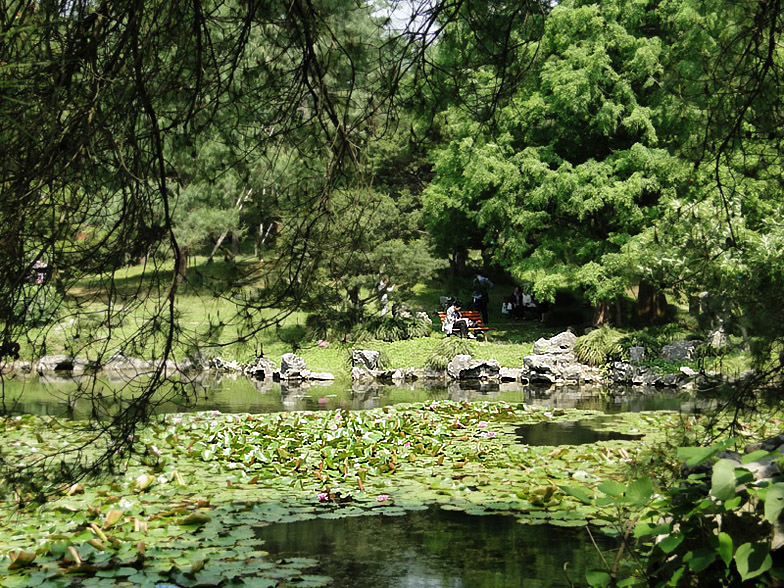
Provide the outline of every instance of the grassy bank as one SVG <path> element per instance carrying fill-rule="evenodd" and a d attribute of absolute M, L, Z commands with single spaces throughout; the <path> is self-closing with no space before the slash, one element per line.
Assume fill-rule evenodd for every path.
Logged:
<path fill-rule="evenodd" d="M 218 357 L 228 361 L 250 362 L 261 352 L 278 364 L 283 353 L 295 352 L 305 359 L 310 369 L 340 374 L 349 372 L 351 349 L 362 348 L 380 351 L 388 368 L 424 367 L 432 356 L 443 337 L 437 313 L 440 296 L 455 296 L 464 299 L 470 299 L 470 279 L 416 285 L 406 303 L 414 311 L 426 311 L 433 322 L 428 336 L 401 341 L 359 340 L 344 341 L 342 337 L 329 337 L 319 345 L 317 337 L 307 332 L 305 312 L 283 314 L 274 309 L 262 309 L 243 312 L 236 296 L 262 286 L 262 281 L 245 284 L 239 291 L 234 286 L 238 266 L 255 267 L 256 261 L 251 259 L 207 264 L 205 258 L 192 259 L 187 281 L 180 288 L 176 303 L 176 334 L 171 356 L 178 359 L 199 354 L 207 358 Z M 165 325 L 151 320 L 155 308 L 162 303 L 164 291 L 155 291 L 141 266 L 132 266 L 118 272 L 111 290 L 98 279 L 88 279 L 77 284 L 51 323 L 31 330 L 27 341 L 20 341 L 22 358 L 34 360 L 40 355 L 61 353 L 84 358 L 108 357 L 121 349 L 128 355 L 155 360 L 163 354 Z M 528 320 L 515 321 L 500 312 L 501 301 L 512 289 L 512 283 L 499 283 L 490 292 L 489 319 L 491 329 L 486 340 L 471 343 L 471 354 L 478 359 L 495 359 L 506 367 L 520 367 L 524 356 L 531 353 L 534 340 L 572 328 L 579 336 L 588 325 L 585 305 L 568 296 L 552 307 L 545 323 Z M 708 357 L 700 367 L 734 373 L 746 367 L 745 356 L 737 351 L 730 359 Z M 665 342 L 690 335 L 688 327 L 672 324 L 644 336 Z M 172 278 L 172 263 L 162 261 L 157 270 L 161 272 L 163 285 Z M 110 302 L 113 309 L 128 307 L 128 311 L 114 314 L 111 324 L 106 317 Z M 54 296 L 53 285 L 49 284 L 39 294 Z M 271 325 L 256 332 L 250 332 L 266 322 Z M 139 338 L 145 330 L 156 334 Z M 391 303 L 402 302 L 393 295 Z"/>

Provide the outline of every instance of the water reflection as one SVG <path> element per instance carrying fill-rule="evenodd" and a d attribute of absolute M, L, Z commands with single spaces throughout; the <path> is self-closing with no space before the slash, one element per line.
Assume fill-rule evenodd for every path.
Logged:
<path fill-rule="evenodd" d="M 546 388 L 523 385 L 519 383 L 422 381 L 397 385 L 367 384 L 353 384 L 348 380 L 301 386 L 280 385 L 269 380 L 256 381 L 241 377 L 214 376 L 210 375 L 177 386 L 163 387 L 157 396 L 159 413 L 214 410 L 226 413 L 265 413 L 286 411 L 347 409 L 362 410 L 403 403 L 424 402 L 447 399 L 458 401 L 495 400 L 557 408 L 572 408 L 598 410 L 610 413 L 664 410 L 691 412 L 700 406 L 685 394 L 670 390 L 646 389 L 608 389 L 577 387 L 556 387 Z M 100 375 L 95 378 L 11 378 L 4 381 L 5 410 L 18 413 L 30 413 L 80 419 L 90 417 L 95 402 L 110 414 L 139 393 L 139 383 L 114 381 Z"/>
<path fill-rule="evenodd" d="M 519 443 L 535 446 L 547 446 L 591 444 L 600 441 L 641 439 L 644 435 L 627 434 L 616 431 L 601 429 L 613 422 L 610 416 L 577 421 L 561 422 L 543 422 L 518 426 L 515 430 Z"/>
<path fill-rule="evenodd" d="M 521 525 L 513 517 L 495 516 L 474 516 L 434 508 L 399 516 L 363 516 L 332 520 L 317 519 L 292 523 L 280 523 L 257 529 L 257 536 L 265 541 L 264 547 L 274 558 L 313 557 L 320 562 L 316 572 L 333 578 L 332 586 L 347 588 L 449 588 L 468 587 L 475 588 L 563 587 L 585 584 L 585 570 L 601 566 L 600 558 L 584 529 Z"/>

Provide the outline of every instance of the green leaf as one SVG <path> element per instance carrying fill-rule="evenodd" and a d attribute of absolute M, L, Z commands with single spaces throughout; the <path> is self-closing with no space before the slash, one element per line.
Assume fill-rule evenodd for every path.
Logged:
<path fill-rule="evenodd" d="M 735 462 L 725 459 L 721 459 L 714 465 L 713 469 L 712 478 L 711 495 L 720 500 L 727 500 L 732 499 L 735 495 L 736 484 L 735 469 Z"/>
<path fill-rule="evenodd" d="M 617 497 L 623 494 L 627 489 L 624 485 L 612 480 L 607 480 L 598 486 L 598 489 L 602 492 L 608 495 L 613 497 Z"/>
<path fill-rule="evenodd" d="M 717 451 L 717 447 L 679 447 L 677 450 L 678 459 L 685 460 L 685 465 L 689 467 L 694 467 L 704 462 L 712 457 Z"/>
<path fill-rule="evenodd" d="M 743 581 L 759 576 L 768 570 L 772 567 L 772 561 L 767 544 L 763 543 L 745 543 L 738 547 L 734 557 L 738 571 Z"/>
<path fill-rule="evenodd" d="M 744 455 L 741 461 L 742 464 L 746 464 L 763 459 L 771 455 L 772 453 L 764 450 L 758 450 L 745 455 Z"/>
<path fill-rule="evenodd" d="M 29 577 L 22 575 L 10 575 L 2 579 L 0 576 L 0 585 L 4 588 L 25 588 L 31 585 L 28 582 Z"/>
<path fill-rule="evenodd" d="M 601 570 L 587 570 L 585 575 L 589 586 L 593 588 L 602 588 L 610 585 L 611 580 L 611 576 L 608 572 Z"/>
<path fill-rule="evenodd" d="M 667 584 L 669 586 L 677 586 L 680 579 L 685 572 L 687 566 L 682 566 L 674 572 Z"/>
<path fill-rule="evenodd" d="M 733 542 L 731 536 L 724 532 L 720 532 L 717 537 L 717 552 L 726 565 L 729 565 L 732 559 L 733 551 Z"/>
<path fill-rule="evenodd" d="M 684 537 L 682 533 L 677 533 L 668 536 L 657 544 L 663 553 L 668 554 L 675 550 L 683 541 Z"/>
<path fill-rule="evenodd" d="M 626 496 L 632 504 L 640 506 L 649 502 L 653 493 L 653 489 L 652 480 L 648 477 L 642 477 L 630 483 L 626 492 Z"/>
<path fill-rule="evenodd" d="M 779 482 L 768 487 L 765 499 L 764 516 L 766 520 L 772 523 L 776 523 L 782 510 L 784 507 L 784 483 Z"/>
<path fill-rule="evenodd" d="M 662 524 L 658 525 L 647 522 L 639 522 L 634 529 L 634 537 L 639 538 L 648 536 L 669 534 L 672 530 L 672 524 Z"/>
<path fill-rule="evenodd" d="M 691 571 L 695 573 L 701 572 L 711 565 L 715 561 L 717 553 L 714 550 L 706 548 L 699 548 L 695 550 L 688 552 L 684 558 L 684 561 L 688 563 Z"/>
<path fill-rule="evenodd" d="M 593 504 L 590 498 L 585 491 L 578 487 L 568 486 L 559 486 L 560 489 L 568 495 L 576 499 L 585 504 Z"/>

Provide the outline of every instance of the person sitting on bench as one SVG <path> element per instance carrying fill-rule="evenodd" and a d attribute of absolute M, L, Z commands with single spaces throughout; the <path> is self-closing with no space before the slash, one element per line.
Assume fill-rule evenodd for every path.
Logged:
<path fill-rule="evenodd" d="M 448 335 L 453 334 L 455 329 L 459 329 L 460 337 L 476 338 L 469 330 L 470 325 L 468 319 L 461 317 L 460 310 L 460 306 L 457 302 L 453 302 L 447 309 L 442 326 L 442 330 Z"/>

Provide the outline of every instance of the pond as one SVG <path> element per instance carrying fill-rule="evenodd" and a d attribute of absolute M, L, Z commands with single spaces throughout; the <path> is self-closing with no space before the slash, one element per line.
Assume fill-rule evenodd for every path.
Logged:
<path fill-rule="evenodd" d="M 546 388 L 515 383 L 474 383 L 452 382 L 447 385 L 418 382 L 401 385 L 354 385 L 349 381 L 339 381 L 324 385 L 291 387 L 268 381 L 255 381 L 242 377 L 225 377 L 208 376 L 192 382 L 180 389 L 160 392 L 156 412 L 165 413 L 215 410 L 224 413 L 249 413 L 256 414 L 289 411 L 349 409 L 363 410 L 398 404 L 448 399 L 458 401 L 495 400 L 556 408 L 573 408 L 614 413 L 660 410 L 691 412 L 702 409 L 688 394 L 672 390 L 648 389 L 608 389 L 571 387 L 567 386 Z M 80 382 L 67 378 L 24 377 L 7 379 L 3 382 L 6 411 L 78 419 L 90 418 L 94 399 L 110 407 L 120 399 L 133 396 L 133 386 L 101 377 Z"/>
<path fill-rule="evenodd" d="M 317 562 L 312 577 L 331 577 L 329 586 L 394 588 L 525 587 L 585 585 L 585 570 L 600 566 L 600 556 L 585 529 L 545 524 L 523 525 L 513 515 L 479 515 L 450 511 L 448 503 L 421 510 L 394 509 L 395 517 L 383 514 L 341 517 L 340 508 L 331 516 L 254 527 L 256 536 L 275 561 L 310 557 Z M 350 382 L 295 388 L 240 378 L 210 378 L 195 382 L 181 390 L 165 390 L 160 393 L 158 412 L 177 412 L 214 410 L 226 413 L 270 413 L 337 409 L 366 410 L 385 406 L 447 399 L 461 401 L 483 400 L 548 407 L 555 414 L 560 409 L 598 410 L 608 414 L 657 410 L 688 411 L 700 408 L 686 395 L 660 390 L 635 391 L 568 388 L 537 388 L 516 384 L 427 386 L 421 383 L 394 386 L 352 386 Z M 78 383 L 67 379 L 18 378 L 5 380 L 6 410 L 77 419 L 88 418 L 95 398 L 108 409 L 134 394 L 132 389 L 106 379 Z M 541 423 L 571 426 L 573 430 L 517 429 L 518 442 L 529 445 L 593 442 L 603 439 L 605 423 L 596 418 L 568 423 Z M 521 492 L 530 498 L 528 491 L 544 482 L 533 481 L 533 472 L 521 482 Z M 477 483 L 457 474 L 471 492 Z M 275 495 L 274 500 L 286 500 L 286 495 Z"/>
<path fill-rule="evenodd" d="M 553 527 L 546 525 L 522 525 L 509 516 L 473 516 L 463 513 L 431 508 L 398 516 L 364 516 L 333 520 L 318 519 L 257 528 L 257 537 L 264 540 L 264 548 L 275 558 L 313 557 L 319 562 L 319 572 L 332 578 L 331 586 L 346 588 L 470 588 L 566 587 L 585 584 L 585 570 L 601 567 L 600 556 L 594 547 L 586 530 Z"/>

